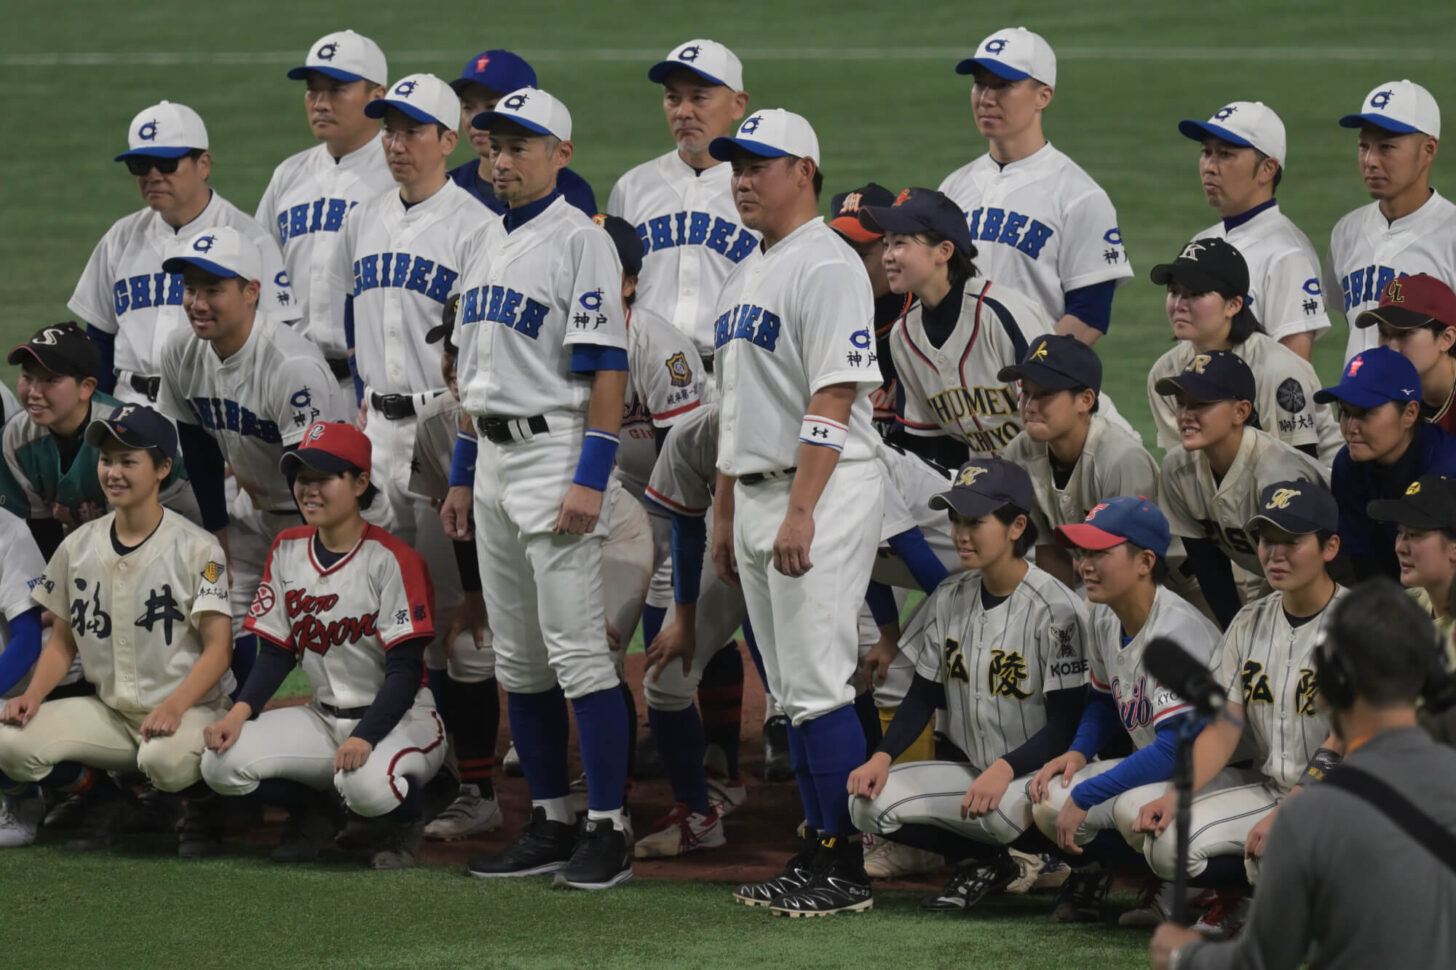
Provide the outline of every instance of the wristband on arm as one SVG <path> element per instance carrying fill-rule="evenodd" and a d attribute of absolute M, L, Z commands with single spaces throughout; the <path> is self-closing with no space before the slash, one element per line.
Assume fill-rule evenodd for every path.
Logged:
<path fill-rule="evenodd" d="M 1302 784 L 1315 784 L 1324 780 L 1325 775 L 1342 761 L 1342 756 L 1330 748 L 1320 747 L 1309 761 L 1301 781 Z"/>
<path fill-rule="evenodd" d="M 461 430 L 457 435 L 449 471 L 448 484 L 452 487 L 472 487 L 478 453 L 478 438 Z"/>
<path fill-rule="evenodd" d="M 604 492 L 614 465 L 619 443 L 618 436 L 596 429 L 589 429 L 586 434 L 573 481 L 576 484 Z"/>
<path fill-rule="evenodd" d="M 848 426 L 831 419 L 815 415 L 806 415 L 801 426 L 800 441 L 807 444 L 828 447 L 841 452 L 848 437 Z"/>

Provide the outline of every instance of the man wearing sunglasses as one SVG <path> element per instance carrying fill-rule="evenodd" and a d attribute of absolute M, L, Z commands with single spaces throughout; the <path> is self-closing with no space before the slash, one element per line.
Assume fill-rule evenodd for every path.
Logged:
<path fill-rule="evenodd" d="M 281 254 L 275 240 L 254 220 L 210 188 L 207 181 L 212 165 L 206 128 L 196 112 L 184 105 L 164 101 L 140 111 L 129 124 L 129 149 L 116 157 L 133 175 L 146 207 L 115 222 L 95 247 L 67 307 L 87 325 L 87 331 L 102 353 L 102 366 L 97 376 L 99 389 L 126 403 L 152 404 L 158 395 L 160 351 L 171 334 L 189 329 L 182 305 L 182 276 L 162 271 L 163 252 L 176 237 L 209 227 L 230 226 L 257 246 L 263 258 L 262 287 L 259 305 L 289 323 L 297 316 Z"/>

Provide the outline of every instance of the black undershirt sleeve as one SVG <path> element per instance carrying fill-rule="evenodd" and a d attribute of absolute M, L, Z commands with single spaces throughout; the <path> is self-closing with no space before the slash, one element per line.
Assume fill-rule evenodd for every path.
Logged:
<path fill-rule="evenodd" d="M 1184 537 L 1184 543 L 1188 564 L 1198 581 L 1205 599 L 1214 613 L 1221 630 L 1225 630 L 1242 606 L 1233 575 L 1231 562 L 1211 540 Z"/>
<path fill-rule="evenodd" d="M 462 585 L 462 593 L 477 593 L 483 590 L 480 575 L 476 544 L 473 538 L 469 540 L 452 540 L 452 546 Z"/>
<path fill-rule="evenodd" d="M 203 527 L 209 531 L 216 532 L 227 526 L 229 520 L 225 490 L 226 463 L 217 443 L 209 433 L 199 426 L 179 421 L 177 425 L 179 441 L 191 484 L 198 503 Z"/>
<path fill-rule="evenodd" d="M 1043 727 L 1020 746 L 1003 757 L 1013 769 L 1014 777 L 1020 777 L 1036 771 L 1049 761 L 1068 750 L 1075 736 L 1086 701 L 1087 687 L 1081 687 L 1047 692 L 1044 697 L 1047 719 Z"/>
<path fill-rule="evenodd" d="M 892 760 L 899 757 L 918 738 L 935 715 L 935 711 L 945 705 L 945 692 L 942 684 L 924 677 L 917 673 L 886 731 L 876 751 L 888 754 Z"/>
<path fill-rule="evenodd" d="M 247 703 L 251 709 L 250 719 L 256 718 L 272 698 L 295 665 L 296 657 L 292 651 L 259 637 L 259 645 L 257 659 L 237 698 L 238 703 Z"/>
<path fill-rule="evenodd" d="M 417 637 L 398 643 L 386 652 L 385 678 L 374 700 L 351 734 L 375 746 L 392 731 L 412 705 L 423 681 L 424 652 L 432 637 Z"/>

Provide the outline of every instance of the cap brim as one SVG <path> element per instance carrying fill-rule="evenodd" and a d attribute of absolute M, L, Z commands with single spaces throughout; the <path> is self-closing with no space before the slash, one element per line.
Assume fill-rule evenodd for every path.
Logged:
<path fill-rule="evenodd" d="M 1429 323 L 1441 323 L 1429 315 L 1394 306 L 1388 306 L 1364 311 L 1358 315 L 1355 322 L 1357 328 L 1366 328 L 1383 323 L 1396 329 L 1409 330 L 1422 327 Z"/>
<path fill-rule="evenodd" d="M 115 156 L 114 161 L 122 162 L 131 157 L 169 158 L 180 158 L 195 149 L 188 147 L 165 146 L 152 148 L 133 149 Z"/>
<path fill-rule="evenodd" d="M 363 80 L 368 80 L 361 75 L 336 68 L 321 66 L 301 66 L 290 69 L 287 73 L 288 78 L 294 80 L 306 80 L 309 73 L 318 73 L 336 79 L 348 82 Z"/>
<path fill-rule="evenodd" d="M 351 471 L 359 472 L 363 470 L 347 460 L 320 449 L 301 448 L 284 454 L 280 460 L 280 470 L 286 474 L 290 470 L 291 464 L 305 465 L 315 470 L 329 474 L 336 474 Z"/>
<path fill-rule="evenodd" d="M 366 116 L 378 119 L 384 117 L 388 108 L 393 107 L 414 120 L 429 124 L 444 124 L 452 128 L 456 122 L 456 119 L 442 121 L 417 106 L 407 102 L 385 98 L 369 101 L 363 109 Z"/>
<path fill-rule="evenodd" d="M 647 73 L 648 79 L 654 83 L 663 83 L 673 70 L 687 70 L 713 85 L 730 87 L 725 81 L 684 62 L 672 60 L 666 60 L 653 65 Z"/>
<path fill-rule="evenodd" d="M 94 448 L 101 448 L 108 439 L 114 440 L 129 448 L 149 448 L 154 446 L 147 444 L 139 444 L 128 440 L 116 431 L 109 420 L 97 418 L 91 421 L 84 434 L 84 440 L 86 444 Z"/>
<path fill-rule="evenodd" d="M 1399 399 L 1382 394 L 1377 391 L 1359 388 L 1351 388 L 1342 384 L 1317 390 L 1312 395 L 1314 402 L 1324 404 L 1337 402 L 1361 408 L 1373 408 Z"/>
<path fill-rule="evenodd" d="M 972 57 L 961 60 L 956 66 L 956 73 L 963 75 L 971 75 L 978 66 L 997 76 L 1007 80 L 1016 81 L 1027 79 L 1032 76 L 1024 72 L 1019 71 L 993 59 Z"/>
<path fill-rule="evenodd" d="M 1124 537 L 1108 532 L 1088 523 L 1075 523 L 1056 527 L 1057 540 L 1061 545 L 1097 551 L 1113 548 L 1129 541 Z"/>
<path fill-rule="evenodd" d="M 1229 389 L 1196 374 L 1180 373 L 1177 377 L 1162 378 L 1154 384 L 1154 392 L 1162 396 L 1172 396 L 1181 392 L 1192 400 L 1204 403 L 1212 403 L 1231 400 L 1253 400 L 1249 397 L 1234 394 Z"/>
<path fill-rule="evenodd" d="M 1407 499 L 1401 498 L 1370 501 L 1366 507 L 1367 514 L 1376 521 L 1387 522 L 1424 531 L 1451 527 L 1455 524 Z"/>
<path fill-rule="evenodd" d="M 871 229 L 886 233 L 914 234 L 926 231 L 931 228 L 903 207 L 885 206 L 869 206 L 861 209 L 858 217 L 862 224 L 867 223 Z"/>
<path fill-rule="evenodd" d="M 499 120 L 516 126 L 527 131 L 546 136 L 554 136 L 553 132 L 543 126 L 514 114 L 492 110 L 479 113 L 472 118 L 471 127 L 480 130 L 489 131 L 493 122 Z"/>
<path fill-rule="evenodd" d="M 872 230 L 864 226 L 856 216 L 841 216 L 828 223 L 830 227 L 857 243 L 871 243 L 883 239 L 883 234 Z"/>
<path fill-rule="evenodd" d="M 242 274 L 215 262 L 201 257 L 187 256 L 171 257 L 162 263 L 162 270 L 167 273 L 182 273 L 189 266 L 200 268 L 220 278 L 242 278 Z"/>
<path fill-rule="evenodd" d="M 476 77 L 463 75 L 458 78 L 449 82 L 449 86 L 457 95 L 462 95 L 471 84 L 477 85 L 489 91 L 495 92 L 498 96 L 509 92 L 500 91 Z"/>
<path fill-rule="evenodd" d="M 1237 134 L 1226 128 L 1209 122 L 1201 122 L 1193 120 L 1184 120 L 1179 122 L 1178 127 L 1179 132 L 1188 138 L 1200 142 L 1210 137 L 1215 137 L 1234 145 L 1253 148 L 1257 147 L 1242 136 Z"/>
<path fill-rule="evenodd" d="M 965 488 L 952 490 L 934 495 L 928 501 L 929 508 L 939 511 L 952 510 L 966 518 L 978 518 L 992 513 L 1008 504 L 1004 498 L 986 496 Z"/>
<path fill-rule="evenodd" d="M 448 340 L 453 331 L 453 327 L 445 324 L 439 324 L 427 331 L 425 338 L 426 344 L 433 344 Z"/>
<path fill-rule="evenodd" d="M 1029 380 L 1038 385 L 1049 390 L 1069 390 L 1076 387 L 1088 386 L 1067 376 L 1036 363 L 1022 363 L 1003 367 L 997 373 L 997 380 L 1004 382 L 1015 380 Z"/>
<path fill-rule="evenodd" d="M 1277 516 L 1262 512 L 1250 518 L 1244 527 L 1246 533 L 1253 534 L 1257 539 L 1257 530 L 1259 522 L 1267 522 L 1280 530 L 1293 535 L 1308 535 L 1327 529 L 1332 532 L 1337 531 L 1337 525 L 1333 527 L 1317 523 L 1301 517 L 1287 514 Z"/>
<path fill-rule="evenodd" d="M 788 157 L 790 153 L 782 149 L 749 138 L 721 136 L 710 142 L 709 154 L 718 161 L 731 161 L 735 150 L 740 150 L 757 157 L 770 158 Z"/>
<path fill-rule="evenodd" d="M 1385 116 L 1376 114 L 1351 114 L 1342 117 L 1339 121 L 1341 127 L 1356 129 L 1369 125 L 1397 134 L 1404 134 L 1421 133 L 1420 129 L 1391 119 Z"/>
<path fill-rule="evenodd" d="M 1222 292 L 1221 287 L 1225 286 L 1226 282 L 1195 268 L 1170 263 L 1154 265 L 1150 272 L 1150 278 L 1155 285 L 1166 285 L 1171 282 L 1176 282 L 1185 286 L 1194 293 Z"/>

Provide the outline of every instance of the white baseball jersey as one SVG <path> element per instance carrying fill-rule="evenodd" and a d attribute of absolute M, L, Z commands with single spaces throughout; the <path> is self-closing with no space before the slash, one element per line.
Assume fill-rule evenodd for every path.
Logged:
<path fill-rule="evenodd" d="M 1274 204 L 1229 230 L 1222 221 L 1196 235 L 1194 239 L 1212 237 L 1224 239 L 1236 247 L 1247 263 L 1249 275 L 1248 305 L 1271 337 L 1277 340 L 1309 331 L 1317 337 L 1330 328 L 1323 297 L 1319 259 L 1309 238 Z"/>
<path fill-rule="evenodd" d="M 1045 693 L 1082 687 L 1087 681 L 1090 628 L 1085 606 L 1064 584 L 1031 564 L 1024 579 L 1006 599 L 987 611 L 983 603 L 980 571 L 968 571 L 951 576 L 940 585 L 916 615 L 899 642 L 902 650 L 915 660 L 916 674 L 944 685 L 949 720 L 944 732 L 968 757 L 978 772 L 1033 737 L 1046 724 Z"/>
<path fill-rule="evenodd" d="M 450 465 L 456 440 L 461 433 L 462 409 L 458 401 L 448 392 L 430 400 L 416 415 L 413 455 L 410 466 L 409 491 L 417 495 L 442 502 L 448 493 Z"/>
<path fill-rule="evenodd" d="M 161 268 L 165 251 L 175 239 L 209 227 L 228 226 L 258 246 L 263 268 L 258 310 L 277 314 L 282 321 L 296 319 L 289 280 L 277 243 L 258 223 L 214 191 L 202 212 L 190 224 L 174 230 L 156 211 L 146 208 L 117 220 L 96 245 L 67 305 L 84 322 L 115 336 L 114 366 L 121 371 L 144 376 L 161 374 L 160 357 L 167 342 L 176 332 L 192 332 L 182 307 L 183 291 L 182 274 L 165 274 Z M 121 389 L 125 399 L 130 389 Z"/>
<path fill-rule="evenodd" d="M 917 300 L 895 325 L 890 336 L 891 353 L 903 391 L 903 423 L 911 434 L 934 437 L 947 434 L 965 441 L 974 456 L 993 457 L 1021 432 L 1018 382 L 1003 382 L 996 377 L 1001 368 L 1019 363 L 1032 339 L 1053 331 L 1053 323 L 1044 310 L 1021 292 L 976 276 L 965 281 L 961 315 L 952 333 L 940 347 L 933 346 L 925 330 L 923 305 Z"/>
<path fill-rule="evenodd" d="M 1333 306 L 1338 292 L 1342 297 L 1341 307 L 1348 327 L 1345 361 L 1378 344 L 1378 327 L 1356 328 L 1355 321 L 1361 312 L 1377 308 L 1384 285 L 1399 276 L 1426 273 L 1450 285 L 1456 285 L 1456 206 L 1433 189 L 1427 201 L 1415 212 L 1389 223 L 1374 201 L 1343 216 L 1332 231 L 1330 247 L 1325 264 L 1325 289 Z"/>
<path fill-rule="evenodd" d="M 731 166 L 723 162 L 697 173 L 675 150 L 632 168 L 617 181 L 609 197 L 606 213 L 625 219 L 636 227 L 644 248 L 643 270 L 639 278 L 636 307 L 656 312 L 690 337 L 703 359 L 713 355 L 717 297 L 729 272 L 758 246 L 759 235 L 741 225 L 731 192 Z"/>
<path fill-rule="evenodd" d="M 346 218 L 327 279 L 340 300 L 352 296 L 357 373 L 370 392 L 406 394 L 442 389 L 440 346 L 425 343 L 426 333 L 440 323 L 443 307 L 457 290 L 461 271 L 460 252 L 463 241 L 487 220 L 498 221 L 457 185 L 447 180 L 442 188 L 426 200 L 406 208 L 397 191 L 387 191 L 359 204 Z"/>
<path fill-rule="evenodd" d="M 226 359 L 220 359 L 211 344 L 189 333 L 177 333 L 162 354 L 163 373 L 157 406 L 174 421 L 203 426 L 216 440 L 239 485 L 259 511 L 295 511 L 294 498 L 278 463 L 286 447 L 299 445 L 308 426 L 316 421 L 348 421 L 352 414 L 318 348 L 289 327 L 266 316 L 257 316 L 242 348 Z"/>
<path fill-rule="evenodd" d="M 44 571 L 45 563 L 24 519 L 0 508 L 0 548 L 6 551 L 0 559 L 0 651 L 4 650 L 11 638 L 10 622 L 33 607 L 31 591 Z"/>
<path fill-rule="evenodd" d="M 656 430 L 672 428 L 686 415 L 699 407 L 710 392 L 695 348 L 688 337 L 652 311 L 634 305 L 627 313 L 628 386 L 617 457 L 617 473 L 624 486 L 636 498 L 641 499 L 657 459 Z"/>
<path fill-rule="evenodd" d="M 1065 292 L 1112 280 L 1119 285 L 1134 275 L 1118 227 L 1117 214 L 1106 192 L 1079 166 L 1049 143 L 1028 157 L 1000 167 L 987 153 L 947 176 L 938 189 L 963 208 L 977 249 L 976 266 L 981 275 L 1036 300 L 1047 316 L 1056 321 L 1066 312 Z"/>
<path fill-rule="evenodd" d="M 1170 717 L 1191 711 L 1190 705 L 1156 680 L 1145 669 L 1143 656 L 1146 645 L 1155 638 L 1165 636 L 1174 640 L 1187 652 L 1212 668 L 1216 662 L 1220 633 L 1217 627 L 1195 607 L 1166 587 L 1158 586 L 1148 618 L 1140 631 L 1124 646 L 1121 621 L 1107 604 L 1092 604 L 1090 611 L 1092 638 L 1088 654 L 1091 689 L 1113 696 L 1121 720 L 1137 750 L 1154 744 L 1157 726 Z"/>
<path fill-rule="evenodd" d="M 1314 446 L 1322 463 L 1329 466 L 1344 443 L 1336 420 L 1328 404 L 1316 403 L 1313 396 L 1323 385 L 1309 362 L 1270 336 L 1257 333 L 1229 349 L 1248 364 L 1255 377 L 1256 399 L 1253 403 L 1262 429 L 1295 447 Z M 1160 448 L 1169 453 L 1181 447 L 1177 426 L 1175 397 L 1159 395 L 1154 388 L 1160 379 L 1177 376 L 1198 353 L 1192 342 L 1180 340 L 1157 360 L 1149 372 L 1147 390 Z"/>
<path fill-rule="evenodd" d="M 32 590 L 33 601 L 70 622 L 85 675 L 105 705 L 123 713 L 145 714 L 167 699 L 189 674 L 203 647 L 196 624 L 204 612 L 230 616 L 227 572 L 222 547 L 215 536 L 167 509 L 157 529 L 139 546 L 122 556 L 112 546 L 113 513 L 82 525 L 64 539 Z M 193 706 L 208 706 L 223 702 L 222 684 L 215 685 Z"/>
<path fill-rule="evenodd" d="M 346 215 L 357 205 L 395 186 L 385 155 L 381 134 L 359 149 L 335 160 L 323 143 L 288 157 L 278 165 L 258 204 L 256 218 L 281 248 L 299 318 L 296 328 L 320 347 L 328 359 L 344 358 L 347 352 L 343 321 L 343 298 L 328 282 Z"/>
<path fill-rule="evenodd" d="M 1098 413 L 1092 415 L 1083 449 L 1064 487 L 1058 487 L 1053 474 L 1048 446 L 1034 440 L 1023 431 L 1002 450 L 1001 457 L 1023 468 L 1031 479 L 1036 501 L 1031 517 L 1043 544 L 1052 542 L 1054 528 L 1061 525 L 1080 523 L 1097 503 L 1108 497 L 1122 495 L 1148 497 L 1156 502 L 1159 490 L 1159 475 L 1157 463 L 1132 433 Z"/>
<path fill-rule="evenodd" d="M 1160 503 L 1174 535 L 1198 539 L 1209 539 L 1235 563 L 1254 576 L 1263 578 L 1257 553 L 1258 535 L 1246 533 L 1244 527 L 1259 511 L 1259 495 L 1265 487 L 1279 481 L 1309 481 L 1327 485 L 1328 471 L 1313 458 L 1260 430 L 1245 427 L 1235 459 L 1221 481 L 1215 481 L 1205 452 L 1177 450 L 1168 452 L 1162 466 Z"/>
<path fill-rule="evenodd" d="M 313 552 L 317 528 L 309 526 L 292 527 L 277 536 L 243 629 L 297 654 L 318 701 L 343 709 L 369 706 L 385 680 L 386 651 L 405 640 L 434 637 L 434 591 L 423 560 L 413 549 L 386 531 L 368 524 L 354 549 L 327 569 L 319 564 Z"/>
<path fill-rule="evenodd" d="M 873 297 L 869 280 L 853 251 L 818 217 L 793 230 L 766 252 L 758 247 L 731 272 L 723 288 L 714 325 L 715 374 L 721 399 L 718 469 L 728 476 L 779 471 L 796 465 L 803 420 L 813 393 L 837 383 L 857 385 L 841 461 L 873 458 L 878 437 L 871 424 L 870 391 L 882 382 L 873 351 Z"/>
<path fill-rule="evenodd" d="M 1283 594 L 1277 591 L 1245 606 L 1233 619 L 1222 641 L 1217 676 L 1231 700 L 1244 706 L 1245 739 L 1253 741 L 1253 755 L 1262 773 L 1286 793 L 1301 781 L 1307 764 L 1329 735 L 1330 726 L 1315 704 L 1317 689 L 1313 651 L 1328 621 L 1333 604 L 1348 591 L 1336 585 L 1334 596 L 1320 614 L 1292 627 L 1284 607 Z"/>
<path fill-rule="evenodd" d="M 457 378 L 463 406 L 469 414 L 521 418 L 557 411 L 585 412 L 590 400 L 592 378 L 571 372 L 572 349 L 578 344 L 627 350 L 628 340 L 621 302 L 621 264 L 609 235 L 560 195 L 543 210 L 508 233 L 504 219 L 491 218 L 463 243 L 461 262 L 464 273 L 453 341 L 459 349 Z"/>

